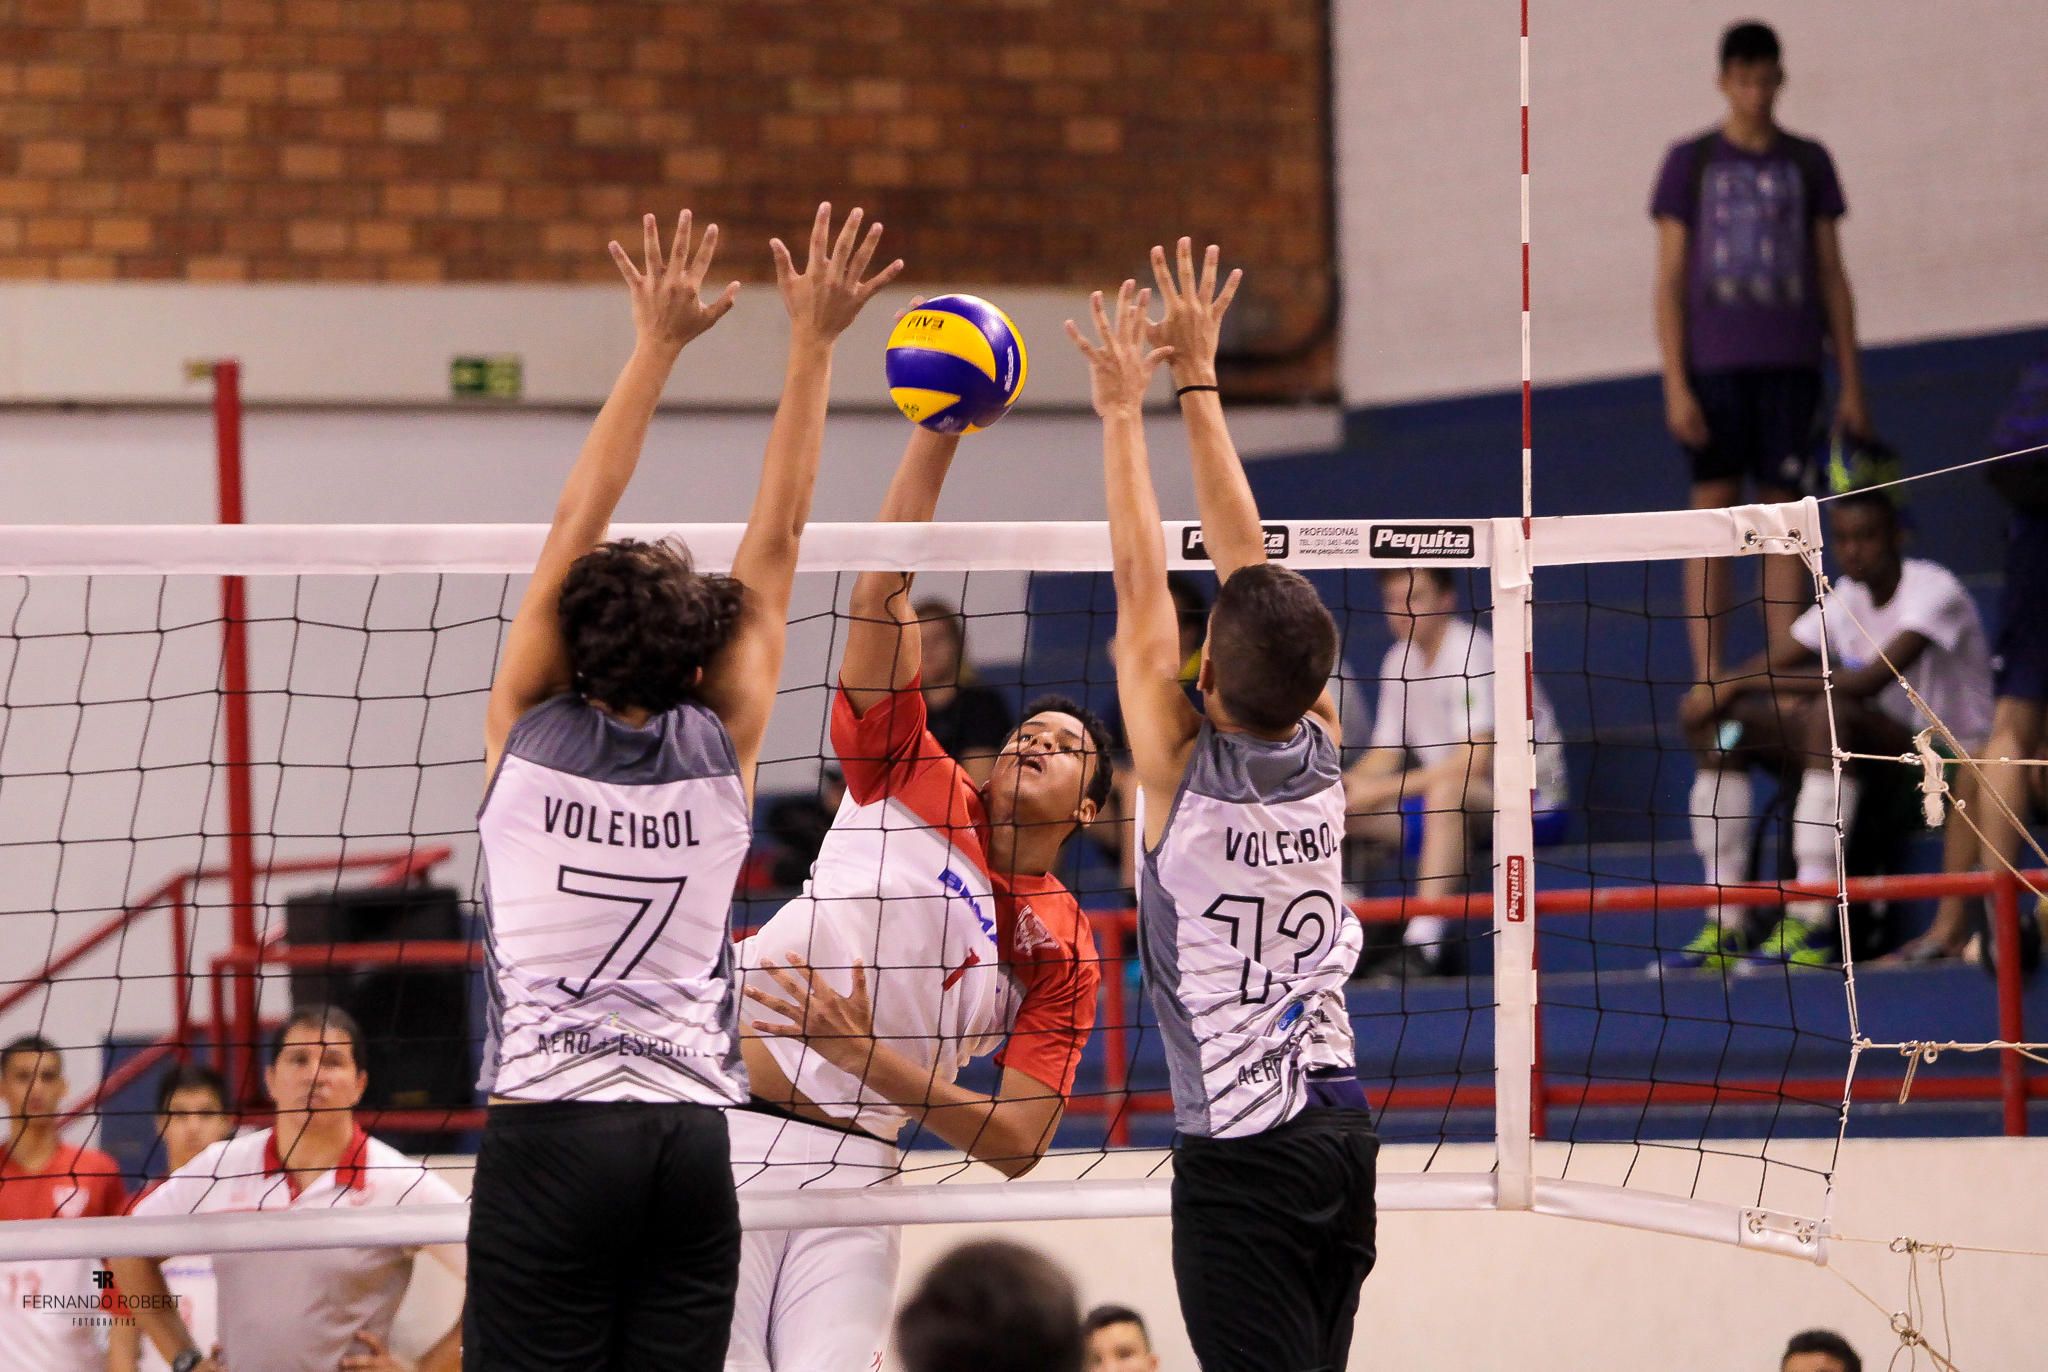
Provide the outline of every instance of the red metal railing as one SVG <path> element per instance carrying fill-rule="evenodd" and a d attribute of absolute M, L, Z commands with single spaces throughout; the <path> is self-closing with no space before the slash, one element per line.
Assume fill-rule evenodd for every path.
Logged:
<path fill-rule="evenodd" d="M 227 879 L 233 884 L 237 868 L 231 863 L 195 868 L 168 879 L 141 900 L 112 915 L 28 977 L 16 981 L 0 999 L 0 1014 L 60 979 L 61 974 L 156 908 L 170 909 L 174 1013 L 172 1029 L 129 1059 L 66 1109 L 60 1121 L 65 1126 L 89 1112 L 168 1057 L 186 1057 L 191 1040 L 190 916 L 193 890 L 203 882 Z M 250 891 L 257 877 L 375 868 L 371 885 L 396 885 L 420 878 L 453 853 L 448 845 L 257 862 L 249 871 Z M 217 1056 L 228 1043 L 252 1044 L 257 1036 L 252 998 L 250 1019 L 239 1027 L 230 1022 L 216 984 L 212 1040 Z"/>
<path fill-rule="evenodd" d="M 2024 1042 L 2023 981 L 2020 953 L 2019 899 L 2022 879 L 2035 890 L 2048 889 L 2048 869 L 2021 873 L 1912 874 L 1849 879 L 1844 885 L 1850 901 L 1918 899 L 1955 895 L 1990 895 L 1993 899 L 2000 1040 Z M 1122 971 L 1135 927 L 1135 912 L 1124 910 L 1091 915 L 1103 967 L 1103 1091 L 1069 1103 L 1072 1113 L 1108 1115 L 1108 1142 L 1128 1143 L 1130 1114 L 1171 1111 L 1167 1092 L 1128 1092 L 1128 999 Z M 1542 1137 L 1545 1106 L 1688 1105 L 1755 1097 L 1781 1098 L 1833 1108 L 1842 1098 L 1842 1082 L 1833 1079 L 1735 1080 L 1714 1083 L 1550 1082 L 1543 1073 L 1540 1009 L 1533 1080 L 1536 1132 Z M 1720 905 L 1774 905 L 1801 898 L 1835 899 L 1835 887 L 1786 883 L 1742 886 L 1658 885 L 1538 891 L 1534 900 L 1538 917 L 1689 909 Z M 1922 1099 L 2001 1102 L 2004 1133 L 2015 1137 L 2027 1134 L 2027 1101 L 2048 1096 L 2048 1078 L 2029 1075 L 2021 1053 L 2003 1050 L 1997 1077 L 1917 1077 L 1913 1089 Z M 1398 922 L 1423 915 L 1491 920 L 1491 894 L 1442 897 L 1389 897 L 1354 901 L 1351 908 L 1367 923 Z M 1389 1108 L 1492 1108 L 1492 1086 L 1461 1085 L 1446 1087 L 1395 1087 L 1379 1096 Z M 1896 1100 L 1898 1082 L 1864 1077 L 1853 1085 L 1852 1100 Z"/>
<path fill-rule="evenodd" d="M 481 964 L 481 948 L 463 941 L 286 946 L 274 939 L 217 953 L 210 961 L 211 1041 L 218 1056 L 232 1044 L 254 1045 L 262 1026 L 239 1018 L 229 1009 L 228 978 L 255 979 L 263 967 L 469 967 Z M 1131 1115 L 1172 1111 L 1168 1093 L 1129 1091 L 1130 1031 L 1136 1025 L 1123 969 L 1134 954 L 1135 913 L 1125 910 L 1090 915 L 1102 965 L 1103 1090 L 1071 1101 L 1072 1114 L 1106 1116 L 1109 1144 L 1129 1144 Z M 2022 880 L 2007 872 L 1850 878 L 1845 887 L 1851 901 L 1928 898 L 1951 895 L 1992 895 L 1998 966 L 1999 1037 L 2012 1043 L 2025 1039 L 2018 911 Z M 1548 1081 L 1539 1060 L 1533 1085 L 1541 1107 L 1699 1105 L 1769 1098 L 1831 1108 L 1841 1100 L 1841 1082 L 1831 1079 L 1772 1079 L 1685 1083 Z M 67 1110 L 66 1122 L 87 1111 L 188 1042 L 190 978 L 183 974 L 188 894 L 193 883 L 228 875 L 226 867 L 197 870 L 168 881 L 143 901 L 111 919 L 0 1000 L 2 1012 L 152 908 L 169 903 L 178 945 L 178 1028 L 125 1063 L 93 1095 Z M 1538 917 L 1783 903 L 1788 898 L 1833 898 L 1833 888 L 1788 883 L 1732 887 L 1654 885 L 1536 892 Z M 2048 1077 L 2029 1076 L 2019 1053 L 2004 1051 L 1997 1078 L 1921 1076 L 1913 1089 L 1923 1100 L 2001 1101 L 2006 1134 L 2025 1135 L 2028 1100 L 2048 1098 Z M 423 874 L 450 854 L 446 847 L 260 864 L 263 875 L 378 866 L 379 883 L 401 882 Z M 1423 914 L 1490 919 L 1490 895 L 1435 898 L 1382 898 L 1353 902 L 1353 910 L 1366 922 L 1395 922 Z M 1379 1096 L 1386 1107 L 1400 1109 L 1492 1108 L 1495 1092 L 1489 1085 L 1395 1087 Z M 362 1111 L 365 1126 L 405 1130 L 461 1130 L 482 1127 L 481 1109 Z M 1852 1086 L 1853 1101 L 1895 1100 L 1896 1080 L 1861 1078 Z M 2048 886 L 2048 870 L 2022 874 L 2033 887 Z"/>

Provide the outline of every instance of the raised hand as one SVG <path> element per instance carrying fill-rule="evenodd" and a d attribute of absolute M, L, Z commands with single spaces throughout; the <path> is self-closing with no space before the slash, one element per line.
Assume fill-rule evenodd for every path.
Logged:
<path fill-rule="evenodd" d="M 636 267 L 629 253 L 615 240 L 609 244 L 610 251 L 631 292 L 636 335 L 642 341 L 680 348 L 706 331 L 731 309 L 741 285 L 731 281 L 721 296 L 707 306 L 699 295 L 718 242 L 719 230 L 715 224 L 707 226 L 692 252 L 692 213 L 686 209 L 680 213 L 671 249 L 665 259 L 655 216 L 647 213 L 643 220 L 645 269 Z"/>
<path fill-rule="evenodd" d="M 1176 385 L 1216 384 L 1215 362 L 1222 320 L 1242 280 L 1242 269 L 1234 270 L 1218 291 L 1217 279 L 1220 250 L 1216 244 L 1208 246 L 1199 278 L 1193 265 L 1191 240 L 1184 236 L 1177 242 L 1177 277 L 1168 271 L 1164 249 L 1155 245 L 1150 254 L 1165 317 L 1147 325 L 1146 338 L 1152 344 L 1172 347 L 1171 369 Z"/>
<path fill-rule="evenodd" d="M 761 966 L 789 999 L 778 998 L 749 985 L 745 995 L 786 1019 L 784 1024 L 754 1019 L 752 1026 L 762 1034 L 802 1040 L 828 1061 L 856 1076 L 864 1075 L 875 1047 L 872 1010 L 864 966 L 858 958 L 852 963 L 850 993 L 842 996 L 795 952 L 786 954 L 787 968 L 763 960 Z"/>
<path fill-rule="evenodd" d="M 1090 363 L 1092 400 L 1097 413 L 1106 419 L 1118 413 L 1134 413 L 1142 408 L 1143 398 L 1159 362 L 1175 355 L 1173 346 L 1149 346 L 1147 338 L 1148 327 L 1145 317 L 1151 291 L 1135 289 L 1135 282 L 1127 279 L 1118 290 L 1114 322 L 1106 315 L 1103 292 L 1097 291 L 1091 296 L 1091 309 L 1099 342 L 1090 343 L 1071 319 L 1065 322 L 1066 331 Z"/>
<path fill-rule="evenodd" d="M 882 224 L 873 224 L 863 238 L 859 232 L 864 212 L 858 207 L 850 212 L 835 242 L 831 238 L 831 205 L 821 202 L 813 224 L 806 265 L 801 274 L 796 270 L 787 246 L 778 238 L 770 241 L 779 287 L 795 328 L 829 343 L 848 327 L 868 301 L 903 270 L 904 264 L 899 258 L 866 280 L 862 281 L 882 235 Z"/>

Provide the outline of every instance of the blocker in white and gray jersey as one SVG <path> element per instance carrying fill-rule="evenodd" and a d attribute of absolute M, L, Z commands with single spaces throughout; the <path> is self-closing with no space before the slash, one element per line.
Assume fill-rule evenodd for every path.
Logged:
<path fill-rule="evenodd" d="M 686 703 L 633 727 L 566 693 L 532 708 L 515 723 L 478 819 L 486 867 L 490 1031 L 480 1086 L 494 1095 L 524 1101 L 667 1101 L 730 1107 L 748 1099 L 737 1029 L 738 1007 L 728 926 L 732 891 L 750 842 L 751 824 L 734 748 L 722 721 L 702 704 Z"/>
<path fill-rule="evenodd" d="M 1359 959 L 1362 930 L 1344 900 L 1341 857 L 1345 807 L 1338 747 L 1319 722 L 1309 716 L 1286 741 L 1270 741 L 1202 724 L 1159 844 L 1147 854 L 1140 898 L 1140 940 L 1147 985 L 1165 1044 L 1178 1131 L 1201 1138 L 1235 1138 L 1261 1133 L 1289 1121 L 1309 1103 L 1310 1074 L 1350 1074 L 1356 1064 L 1342 987 Z"/>

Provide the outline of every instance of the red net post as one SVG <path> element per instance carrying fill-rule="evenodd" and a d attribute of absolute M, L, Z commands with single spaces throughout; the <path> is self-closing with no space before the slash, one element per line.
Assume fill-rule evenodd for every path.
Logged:
<path fill-rule="evenodd" d="M 252 955 L 258 950 L 256 903 L 245 582 L 239 575 L 222 577 L 222 718 L 227 806 L 228 867 L 232 947 Z M 213 367 L 219 523 L 243 523 L 242 414 L 238 360 L 224 358 Z M 230 1018 L 227 1026 L 226 1067 L 231 1091 L 244 1106 L 261 1104 L 257 1078 L 258 990 L 254 957 L 233 971 Z"/>
<path fill-rule="evenodd" d="M 2000 1037 L 2010 1043 L 2024 1042 L 2022 967 L 2018 910 L 2019 880 L 2010 869 L 1996 873 L 1993 886 L 1994 921 Z M 2005 1135 L 2017 1138 L 2028 1133 L 2027 1102 L 2028 1088 L 2023 1057 L 2017 1050 L 2007 1049 L 2000 1053 L 2000 1090 Z"/>

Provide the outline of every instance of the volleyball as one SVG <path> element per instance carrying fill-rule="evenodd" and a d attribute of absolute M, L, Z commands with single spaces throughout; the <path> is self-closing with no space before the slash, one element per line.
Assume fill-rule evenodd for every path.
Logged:
<path fill-rule="evenodd" d="M 932 298 L 905 314 L 890 334 L 886 352 L 886 374 L 891 397 L 908 419 L 939 433 L 971 433 L 987 427 L 1003 416 L 1021 392 L 1028 366 L 1025 348 L 1009 318 L 994 304 L 973 295 L 953 294 Z"/>

